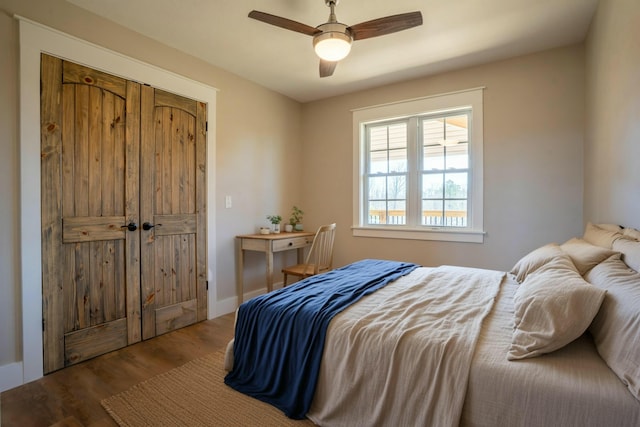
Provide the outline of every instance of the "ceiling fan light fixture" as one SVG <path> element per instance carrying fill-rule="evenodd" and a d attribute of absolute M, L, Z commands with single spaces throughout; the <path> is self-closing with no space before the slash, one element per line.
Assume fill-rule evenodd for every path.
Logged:
<path fill-rule="evenodd" d="M 346 26 L 342 24 L 323 24 L 317 28 L 323 31 L 321 34 L 314 36 L 313 43 L 314 49 L 318 57 L 324 60 L 332 62 L 339 61 L 345 58 L 350 52 L 352 40 L 351 36 L 347 33 Z"/>
<path fill-rule="evenodd" d="M 325 4 L 330 8 L 330 14 L 327 22 L 314 28 L 308 25 L 286 18 L 255 10 L 249 13 L 247 17 L 288 30 L 293 31 L 313 37 L 314 52 L 321 58 L 319 72 L 320 78 L 332 76 L 338 62 L 346 57 L 350 52 L 352 42 L 402 31 L 423 24 L 422 15 L 419 11 L 388 16 L 363 22 L 352 26 L 348 26 L 337 21 L 335 10 L 338 0 L 325 0 Z"/>

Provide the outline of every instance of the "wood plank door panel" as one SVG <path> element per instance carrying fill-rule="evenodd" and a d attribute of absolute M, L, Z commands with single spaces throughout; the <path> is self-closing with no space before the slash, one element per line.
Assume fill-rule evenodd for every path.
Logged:
<path fill-rule="evenodd" d="M 131 222 L 136 223 L 139 217 L 138 185 L 139 179 L 139 123 L 140 85 L 46 55 L 42 55 L 42 91 L 41 95 L 42 143 L 41 187 L 42 191 L 43 300 L 44 372 L 50 372 L 141 340 L 140 299 L 139 233 L 121 227 Z"/>
<path fill-rule="evenodd" d="M 206 319 L 206 149 L 206 105 L 202 103 L 149 87 L 143 87 L 141 99 L 141 189 L 140 198 L 141 220 L 154 227 L 142 231 L 141 257 L 142 261 L 142 294 L 143 340 L 148 338 Z"/>
<path fill-rule="evenodd" d="M 49 372 L 207 318 L 206 274 L 206 104 L 175 95 L 43 54 L 41 74 L 41 169 L 44 373 Z"/>

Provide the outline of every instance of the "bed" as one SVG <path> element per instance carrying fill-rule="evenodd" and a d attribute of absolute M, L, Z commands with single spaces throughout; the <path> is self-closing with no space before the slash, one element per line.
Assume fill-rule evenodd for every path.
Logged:
<path fill-rule="evenodd" d="M 294 418 L 307 417 L 317 425 L 336 426 L 368 425 L 483 426 L 640 426 L 640 273 L 640 242 L 636 230 L 607 225 L 588 224 L 583 236 L 560 244 L 550 243 L 524 256 L 509 273 L 452 266 L 429 267 L 408 266 L 373 291 L 366 291 L 345 307 L 335 310 L 322 333 L 320 350 L 294 342 L 292 329 L 275 336 L 270 325 L 267 339 L 260 345 L 261 312 L 270 310 L 263 300 L 257 310 L 248 300 L 238 311 L 237 335 L 227 348 L 226 364 L 230 386 L 247 393 L 232 380 L 244 364 L 256 365 L 269 346 L 275 353 L 266 359 L 268 373 L 253 370 L 239 382 L 248 384 L 249 394 L 272 403 L 263 391 L 256 392 L 254 385 L 270 375 L 280 382 L 268 385 L 268 393 L 283 393 L 294 399 L 307 396 L 297 413 L 285 413 Z M 289 359 L 317 358 L 317 370 L 290 373 Z M 320 284 L 310 284 L 333 293 L 334 283 L 321 274 Z M 309 332 L 311 324 L 296 314 L 290 323 Z M 349 275 L 351 265 L 334 272 L 333 276 Z M 309 285 L 300 282 L 282 293 Z M 296 389 L 289 378 L 296 378 L 302 389 Z M 280 313 L 273 317 L 279 322 L 285 318 Z M 282 369 L 274 374 L 274 364 Z"/>

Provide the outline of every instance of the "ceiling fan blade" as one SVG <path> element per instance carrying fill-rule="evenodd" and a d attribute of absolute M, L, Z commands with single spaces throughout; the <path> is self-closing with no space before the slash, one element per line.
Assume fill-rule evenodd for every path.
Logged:
<path fill-rule="evenodd" d="M 333 74 L 338 62 L 336 61 L 330 61 L 320 60 L 319 72 L 321 78 L 330 76 Z"/>
<path fill-rule="evenodd" d="M 421 12 L 417 11 L 380 18 L 354 25 L 349 27 L 355 41 L 389 34 L 422 25 L 423 21 Z"/>
<path fill-rule="evenodd" d="M 320 32 L 320 30 L 302 23 L 285 18 L 254 10 L 252 10 L 248 15 L 248 17 L 276 26 L 293 31 L 312 36 Z"/>

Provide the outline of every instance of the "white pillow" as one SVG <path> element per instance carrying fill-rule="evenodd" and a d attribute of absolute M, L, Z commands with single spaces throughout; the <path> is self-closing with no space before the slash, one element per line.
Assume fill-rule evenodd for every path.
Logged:
<path fill-rule="evenodd" d="M 511 273 L 515 275 L 518 282 L 522 283 L 525 279 L 527 275 L 535 271 L 546 263 L 556 257 L 565 254 L 557 243 L 550 243 L 532 251 L 520 259 L 511 270 Z"/>
<path fill-rule="evenodd" d="M 613 249 L 621 253 L 621 258 L 626 265 L 630 267 L 637 272 L 640 271 L 640 241 L 631 240 L 623 239 L 617 239 L 613 245 Z"/>
<path fill-rule="evenodd" d="M 574 238 L 566 242 L 560 246 L 570 257 L 579 273 L 583 275 L 596 265 L 615 254 L 619 256 L 619 252 L 591 244 L 582 239 Z"/>
<path fill-rule="evenodd" d="M 627 228 L 623 229 L 623 235 L 630 237 L 636 240 L 640 240 L 640 231 L 632 228 Z"/>
<path fill-rule="evenodd" d="M 634 271 L 627 267 L 621 260 L 613 258 L 605 261 L 592 269 L 585 277 L 590 282 L 596 287 L 606 290 L 607 293 L 600 309 L 589 329 L 594 338 L 597 349 L 602 358 L 628 388 L 635 397 L 640 401 L 640 273 Z"/>
<path fill-rule="evenodd" d="M 573 341 L 585 332 L 597 313 L 606 292 L 586 282 L 575 269 L 567 254 L 554 259 L 528 276 L 518 288 L 514 297 L 514 316 L 515 324 L 510 348 L 507 357 L 510 361 L 533 357 L 554 351 Z"/>

